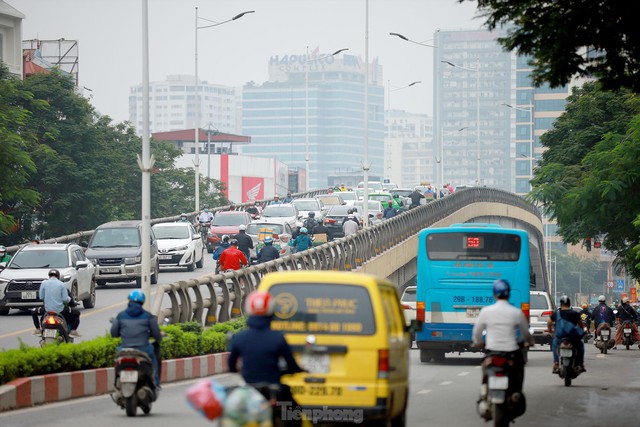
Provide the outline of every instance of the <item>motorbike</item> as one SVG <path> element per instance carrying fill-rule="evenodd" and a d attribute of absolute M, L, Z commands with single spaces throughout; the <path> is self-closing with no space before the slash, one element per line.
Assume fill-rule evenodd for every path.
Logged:
<path fill-rule="evenodd" d="M 483 375 L 480 398 L 477 403 L 477 409 L 480 416 L 486 421 L 493 421 L 494 427 L 505 427 L 509 425 L 511 421 L 525 413 L 526 408 L 526 404 L 524 395 L 513 388 L 516 382 L 513 357 L 509 353 L 495 352 L 488 352 L 482 363 Z"/>
<path fill-rule="evenodd" d="M 594 340 L 594 345 L 600 350 L 602 354 L 607 354 L 607 351 L 612 348 L 615 344 L 615 339 L 613 339 L 611 326 L 608 323 L 604 322 L 598 326 L 596 334 L 596 338 Z"/>
<path fill-rule="evenodd" d="M 127 416 L 132 417 L 136 416 L 137 408 L 140 407 L 145 415 L 150 413 L 152 406 L 152 402 L 156 401 L 158 395 L 155 384 L 153 363 L 149 355 L 145 352 L 130 348 L 123 348 L 116 354 L 115 375 L 115 392 L 110 395 L 116 404 L 125 410 Z"/>
<path fill-rule="evenodd" d="M 622 325 L 623 331 L 623 343 L 625 346 L 628 351 L 630 347 L 630 346 L 634 344 L 635 341 L 632 328 L 632 322 L 629 320 L 625 320 Z"/>
<path fill-rule="evenodd" d="M 210 221 L 206 222 L 199 221 L 198 224 L 198 230 L 201 236 L 202 240 L 205 245 L 207 244 L 207 235 L 210 229 L 211 223 Z"/>
<path fill-rule="evenodd" d="M 560 360 L 558 374 L 560 378 L 564 379 L 564 385 L 567 387 L 571 386 L 572 380 L 576 378 L 582 371 L 577 364 L 577 350 L 568 339 L 563 339 L 558 348 L 558 353 Z"/>
<path fill-rule="evenodd" d="M 583 337 L 583 342 L 586 344 L 591 336 L 591 335 L 587 326 L 584 326 L 583 329 L 584 334 Z"/>
<path fill-rule="evenodd" d="M 65 318 L 60 314 L 53 311 L 48 311 L 43 315 L 41 322 L 41 330 L 40 345 L 43 346 L 54 343 L 58 344 L 61 343 L 73 343 L 73 337 L 69 336 L 69 329 Z"/>

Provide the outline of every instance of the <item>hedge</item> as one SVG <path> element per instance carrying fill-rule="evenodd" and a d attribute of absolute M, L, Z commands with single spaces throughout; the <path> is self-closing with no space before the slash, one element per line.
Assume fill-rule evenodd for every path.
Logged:
<path fill-rule="evenodd" d="M 95 339 L 75 344 L 48 345 L 44 347 L 34 347 L 26 345 L 22 341 L 19 349 L 9 350 L 0 352 L 0 385 L 17 378 L 108 367 L 113 366 L 117 346 L 121 343 L 119 338 L 113 338 L 107 334 Z M 205 329 L 196 322 L 191 322 L 160 327 L 166 335 L 161 342 L 162 359 L 171 359 L 196 356 L 226 351 L 227 341 L 227 334 L 236 332 L 246 327 L 246 318 L 239 318 Z"/>

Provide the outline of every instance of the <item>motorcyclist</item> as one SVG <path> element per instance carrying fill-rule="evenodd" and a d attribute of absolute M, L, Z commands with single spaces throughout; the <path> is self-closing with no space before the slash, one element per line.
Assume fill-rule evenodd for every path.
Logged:
<path fill-rule="evenodd" d="M 274 196 L 273 200 L 268 204 L 273 205 L 277 205 L 282 204 L 282 202 L 279 197 L 278 195 L 274 195 Z"/>
<path fill-rule="evenodd" d="M 247 260 L 251 259 L 250 258 L 250 249 L 254 249 L 254 246 L 252 238 L 246 234 L 246 225 L 242 224 L 239 227 L 239 233 L 233 236 L 234 239 L 238 241 L 238 249 L 243 252 Z"/>
<path fill-rule="evenodd" d="M 493 284 L 493 293 L 496 300 L 494 304 L 482 308 L 473 329 L 473 340 L 474 346 L 485 349 L 486 353 L 496 352 L 507 353 L 513 362 L 513 386 L 514 392 L 521 393 L 524 377 L 524 362 L 523 352 L 516 333 L 519 329 L 520 339 L 524 341 L 524 346 L 533 345 L 534 341 L 530 333 L 527 321 L 522 311 L 507 302 L 510 295 L 510 286 L 507 280 L 497 279 Z M 487 332 L 483 340 L 483 331 Z"/>
<path fill-rule="evenodd" d="M 615 314 L 618 321 L 618 325 L 615 336 L 615 344 L 616 346 L 622 343 L 623 335 L 623 330 L 622 326 L 625 321 L 631 321 L 632 334 L 636 343 L 639 343 L 640 348 L 640 337 L 637 326 L 638 318 L 638 314 L 629 303 L 629 298 L 625 296 L 621 299 L 621 304 L 617 308 L 617 313 Z"/>
<path fill-rule="evenodd" d="M 591 311 L 588 310 L 588 305 L 585 303 L 586 304 L 582 304 L 582 310 L 579 312 L 582 322 L 584 322 L 586 326 L 588 331 L 590 330 L 591 322 Z"/>
<path fill-rule="evenodd" d="M 228 242 L 230 243 L 230 247 L 224 250 L 221 254 L 218 261 L 220 271 L 233 270 L 239 270 L 244 266 L 248 266 L 248 261 L 246 257 L 243 252 L 238 249 L 238 242 L 236 239 L 232 239 Z"/>
<path fill-rule="evenodd" d="M 283 201 L 283 203 L 287 203 L 287 204 L 292 202 L 293 200 L 292 193 L 289 191 L 288 191 L 286 196 Z"/>
<path fill-rule="evenodd" d="M 273 307 L 274 301 L 269 293 L 262 291 L 254 291 L 248 295 L 245 311 L 248 315 L 247 325 L 248 329 L 237 333 L 230 342 L 230 351 L 228 359 L 228 367 L 230 372 L 238 372 L 238 359 L 242 360 L 240 372 L 245 382 L 254 386 L 264 394 L 266 399 L 270 400 L 271 396 L 265 393 L 265 384 L 272 384 L 280 386 L 280 392 L 278 398 L 278 412 L 286 406 L 291 405 L 295 406 L 289 387 L 281 383 L 281 375 L 303 372 L 302 368 L 297 364 L 293 356 L 292 351 L 282 332 L 272 330 L 270 326 L 273 315 Z M 279 363 L 282 358 L 286 363 L 286 370 L 282 370 Z"/>
<path fill-rule="evenodd" d="M 597 337 L 598 326 L 602 323 L 607 323 L 610 327 L 614 326 L 615 319 L 615 315 L 612 308 L 606 305 L 606 299 L 604 295 L 600 295 L 598 298 L 599 304 L 592 311 L 590 319 L 594 321 L 595 333 Z"/>
<path fill-rule="evenodd" d="M 278 249 L 273 246 L 273 238 L 270 236 L 266 236 L 264 239 L 264 247 L 259 251 L 256 262 L 259 263 L 267 262 L 279 258 L 280 256 Z"/>
<path fill-rule="evenodd" d="M 213 213 L 209 211 L 209 209 L 208 208 L 204 208 L 203 212 L 199 215 L 198 220 L 199 223 L 208 223 L 212 221 L 214 217 Z"/>
<path fill-rule="evenodd" d="M 556 332 L 552 344 L 553 359 L 554 360 L 552 372 L 556 375 L 559 371 L 559 359 L 558 350 L 560 343 L 563 339 L 569 339 L 571 343 L 577 350 L 576 362 L 582 372 L 586 372 L 584 365 L 584 344 L 580 336 L 568 337 L 558 337 Z M 554 312 L 547 321 L 548 328 L 551 330 L 558 319 L 558 315 L 562 317 L 563 320 L 570 322 L 579 327 L 581 331 L 583 328 L 580 314 L 572 309 L 570 297 L 563 295 L 560 299 L 560 309 Z"/>
<path fill-rule="evenodd" d="M 51 269 L 48 273 L 49 278 L 41 283 L 39 290 L 39 298 L 43 301 L 45 312 L 52 311 L 61 315 L 64 317 L 70 330 L 69 336 L 80 337 L 80 335 L 77 331 L 80 321 L 80 315 L 79 311 L 69 306 L 74 304 L 73 300 L 70 296 L 66 286 L 60 279 L 60 272 L 56 269 Z M 33 335 L 40 333 L 40 329 L 37 328 Z"/>
<path fill-rule="evenodd" d="M 308 232 L 309 235 L 313 235 L 316 225 L 315 213 L 314 211 L 310 211 L 308 215 L 308 216 L 303 223 L 303 227 L 307 228 Z"/>
<path fill-rule="evenodd" d="M 133 348 L 146 353 L 150 356 L 154 368 L 155 384 L 158 390 L 160 387 L 160 370 L 159 366 L 160 360 L 159 344 L 162 339 L 162 334 L 158 325 L 157 318 L 142 307 L 145 301 L 145 295 L 143 291 L 139 289 L 134 289 L 129 293 L 128 300 L 129 300 L 127 308 L 116 316 L 112 323 L 110 332 L 112 337 L 121 337 L 121 344 L 117 350 L 118 352 L 122 348 Z M 151 337 L 155 339 L 155 344 L 152 344 L 148 341 Z"/>
<path fill-rule="evenodd" d="M 417 188 L 408 196 L 411 200 L 410 210 L 411 209 L 417 207 L 420 205 L 420 200 L 425 198 L 425 197 Z"/>
<path fill-rule="evenodd" d="M 255 219 L 259 217 L 260 216 L 260 212 L 259 205 L 257 201 L 255 201 L 254 204 L 248 207 L 247 206 L 246 212 L 250 214 L 252 219 Z"/>
<path fill-rule="evenodd" d="M 185 222 L 189 223 L 190 221 L 185 213 L 183 213 L 180 215 L 180 219 L 176 222 Z"/>
<path fill-rule="evenodd" d="M 294 239 L 289 241 L 289 245 L 294 249 L 294 252 L 301 252 L 308 249 L 312 246 L 312 241 L 308 235 L 308 231 L 304 226 L 299 229 L 300 234 Z"/>
<path fill-rule="evenodd" d="M 314 243 L 324 243 L 332 239 L 329 233 L 329 229 L 324 225 L 322 217 L 317 219 L 317 224 L 314 228 Z M 320 236 L 325 235 L 324 238 Z"/>
<path fill-rule="evenodd" d="M 383 216 L 386 220 L 387 219 L 393 218 L 397 214 L 397 210 L 393 207 L 393 204 L 390 200 L 387 204 L 387 206 L 384 210 Z"/>
<path fill-rule="evenodd" d="M 12 256 L 8 254 L 5 246 L 1 245 L 0 246 L 0 263 L 7 263 L 11 260 Z"/>

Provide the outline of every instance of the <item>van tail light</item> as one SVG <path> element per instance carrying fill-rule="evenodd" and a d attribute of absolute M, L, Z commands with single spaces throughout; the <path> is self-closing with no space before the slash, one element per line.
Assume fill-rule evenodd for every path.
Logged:
<path fill-rule="evenodd" d="M 416 302 L 416 311 L 417 309 L 416 315 L 416 319 L 422 322 L 425 322 L 425 304 L 423 301 L 420 301 Z"/>
<path fill-rule="evenodd" d="M 521 309 L 527 320 L 528 323 L 530 319 L 530 304 L 528 303 L 521 303 Z"/>
<path fill-rule="evenodd" d="M 389 349 L 382 349 L 378 351 L 378 379 L 387 379 L 389 376 Z"/>
<path fill-rule="evenodd" d="M 546 311 L 542 312 L 540 317 L 550 317 L 553 313 L 553 311 Z"/>

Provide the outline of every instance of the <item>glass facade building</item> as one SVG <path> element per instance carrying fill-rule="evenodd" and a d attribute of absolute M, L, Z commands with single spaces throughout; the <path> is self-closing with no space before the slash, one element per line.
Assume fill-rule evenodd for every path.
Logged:
<path fill-rule="evenodd" d="M 316 53 L 307 60 L 307 55 L 295 55 L 273 56 L 269 63 L 269 80 L 260 85 L 251 83 L 244 86 L 242 100 L 242 134 L 252 137 L 252 143 L 243 148 L 243 153 L 255 156 L 274 157 L 292 167 L 308 168 L 310 189 L 327 187 L 331 176 L 362 172 L 365 143 L 364 91 L 365 71 L 364 66 L 357 56 L 349 55 L 334 56 Z M 368 156 L 371 175 L 383 176 L 384 104 L 384 88 L 382 84 L 382 67 L 375 61 L 370 64 L 368 102 Z M 307 149 L 309 154 L 308 165 L 306 159 Z"/>

